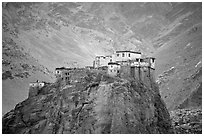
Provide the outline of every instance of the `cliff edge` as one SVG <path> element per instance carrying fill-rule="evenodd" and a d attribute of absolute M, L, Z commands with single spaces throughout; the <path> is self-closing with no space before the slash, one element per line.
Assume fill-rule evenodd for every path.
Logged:
<path fill-rule="evenodd" d="M 103 133 L 109 134 L 110 133 L 114 134 L 119 133 L 146 133 L 150 134 L 157 133 L 173 133 L 170 116 L 164 103 L 160 96 L 158 87 L 154 81 L 149 81 L 146 83 L 131 79 L 122 79 L 115 77 L 110 77 L 105 74 L 87 71 L 86 70 L 86 75 L 71 83 L 65 86 L 61 86 L 59 82 L 53 83 L 43 87 L 41 91 L 37 96 L 31 97 L 16 105 L 14 109 L 4 115 L 2 128 L 4 133 L 28 133 L 67 134 Z"/>

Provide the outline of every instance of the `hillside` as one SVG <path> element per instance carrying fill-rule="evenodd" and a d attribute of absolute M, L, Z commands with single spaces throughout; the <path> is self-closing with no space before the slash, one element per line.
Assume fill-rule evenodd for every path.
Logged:
<path fill-rule="evenodd" d="M 21 101 L 27 97 L 27 91 L 29 86 L 29 82 L 35 81 L 40 79 L 46 81 L 53 81 L 53 76 L 51 71 L 49 70 L 44 66 L 39 64 L 39 62 L 34 58 L 29 55 L 25 50 L 25 49 L 20 46 L 19 45 L 18 40 L 15 39 L 17 38 L 11 36 L 12 30 L 9 30 L 4 32 L 2 44 L 2 101 L 3 109 L 2 114 L 4 114 L 15 106 L 16 104 L 17 103 Z"/>
<path fill-rule="evenodd" d="M 177 108 L 181 108 L 200 107 L 202 106 L 202 48 L 202 31 L 201 8 L 196 2 L 191 5 L 187 5 L 181 10 L 178 9 L 183 5 L 179 5 L 175 7 L 175 11 L 180 10 L 178 12 L 168 13 L 168 17 L 172 19 L 174 23 L 173 22 L 174 27 L 170 27 L 161 33 L 159 38 L 155 42 L 160 43 L 158 50 L 153 54 L 157 59 L 157 66 L 156 74 L 160 88 L 161 95 L 166 103 L 169 110 Z M 178 19 L 177 16 L 181 16 Z M 194 9 L 194 12 L 191 10 Z"/>
<path fill-rule="evenodd" d="M 87 65 L 92 65 L 93 58 L 97 55 L 108 55 L 117 50 L 131 50 L 140 51 L 146 55 L 153 55 L 156 59 L 156 70 L 155 72 L 161 95 L 169 110 L 181 108 L 201 108 L 202 80 L 202 12 L 202 3 L 155 3 L 143 2 L 128 3 L 124 2 L 120 3 L 90 3 L 77 2 L 57 3 L 3 3 L 2 5 L 2 58 L 3 74 L 2 72 L 3 82 L 3 114 L 13 108 L 15 104 L 23 100 L 27 97 L 27 88 L 30 81 L 42 80 L 54 82 L 53 72 L 56 67 L 83 67 Z"/>
<path fill-rule="evenodd" d="M 173 129 L 171 125 L 170 117 L 167 109 L 159 94 L 158 86 L 152 81 L 140 82 L 133 80 L 128 80 L 117 78 L 113 78 L 103 74 L 87 71 L 83 77 L 79 77 L 77 81 L 65 86 L 61 86 L 59 82 L 47 85 L 41 91 L 39 95 L 31 97 L 17 104 L 14 109 L 7 113 L 3 118 L 3 133 L 17 133 L 36 134 L 40 133 L 53 134 L 113 134 L 121 133 L 125 134 L 132 133 L 146 133 L 150 134 L 161 133 L 173 133 Z"/>
<path fill-rule="evenodd" d="M 129 49 L 140 50 L 146 53 L 152 52 L 155 49 L 149 44 L 150 40 L 153 36 L 145 34 L 148 33 L 156 35 L 159 32 L 161 24 L 165 24 L 166 22 L 162 17 L 164 13 L 162 12 L 167 12 L 165 8 L 159 10 L 155 9 L 160 6 L 153 3 L 146 4 L 140 3 L 136 3 L 132 5 L 127 3 L 85 3 L 5 3 L 3 7 L 3 26 L 14 29 L 16 35 L 21 42 L 21 46 L 29 51 L 29 54 L 38 60 L 42 64 L 46 66 L 50 69 L 57 66 L 65 65 L 69 66 L 76 62 L 78 66 L 91 65 L 95 55 L 100 55 L 113 53 L 113 51 L 121 49 Z M 167 4 L 161 4 L 161 6 L 169 6 L 168 2 Z M 151 14 L 155 15 L 156 17 L 150 17 Z M 148 8 L 148 12 L 143 12 Z M 135 17 L 131 17 L 130 15 L 136 15 Z M 135 27 L 139 25 L 139 29 Z M 148 31 L 143 29 L 148 28 Z M 156 30 L 152 30 L 153 27 Z"/>

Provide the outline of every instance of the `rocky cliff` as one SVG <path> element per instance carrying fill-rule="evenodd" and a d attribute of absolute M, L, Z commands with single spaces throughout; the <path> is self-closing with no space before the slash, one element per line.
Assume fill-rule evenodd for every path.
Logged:
<path fill-rule="evenodd" d="M 53 83 L 46 86 L 42 89 L 39 95 L 31 97 L 16 105 L 14 109 L 3 116 L 3 133 L 37 133 L 62 134 L 69 133 L 67 134 L 92 133 L 104 133 L 108 134 L 121 133 L 174 133 L 171 125 L 170 116 L 164 103 L 160 96 L 158 88 L 154 81 L 141 82 L 131 79 L 122 79 L 115 77 L 110 77 L 105 74 L 87 71 L 86 70 L 86 75 L 66 86 L 60 86 L 60 83 Z"/>
<path fill-rule="evenodd" d="M 173 126 L 176 133 L 177 134 L 202 134 L 202 110 L 200 109 L 195 109 L 190 108 L 186 109 L 180 109 L 172 111 L 170 113 L 171 118 L 172 122 L 172 126 Z"/>

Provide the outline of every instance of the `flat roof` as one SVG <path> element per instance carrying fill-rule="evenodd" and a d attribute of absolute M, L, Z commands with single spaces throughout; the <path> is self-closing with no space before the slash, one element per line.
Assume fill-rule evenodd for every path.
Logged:
<path fill-rule="evenodd" d="M 100 55 L 102 56 L 96 56 L 96 58 L 102 57 L 106 57 L 104 56 Z"/>
<path fill-rule="evenodd" d="M 37 81 L 35 82 L 30 82 L 30 84 L 37 83 L 47 83 L 43 81 L 39 82 L 41 81 Z"/>
<path fill-rule="evenodd" d="M 145 57 L 148 58 L 157 59 L 155 57 Z"/>
<path fill-rule="evenodd" d="M 121 60 L 123 61 L 116 61 L 116 63 L 125 62 L 129 62 L 131 60 L 125 60 L 127 61 L 123 60 L 125 61 Z"/>
<path fill-rule="evenodd" d="M 108 65 L 121 65 L 115 62 L 109 62 Z"/>
<path fill-rule="evenodd" d="M 106 55 L 108 56 L 96 56 L 96 58 L 100 58 L 101 57 L 105 58 L 108 57 L 113 57 L 110 55 Z"/>
<path fill-rule="evenodd" d="M 113 57 L 110 55 L 106 55 L 108 56 L 104 56 L 107 57 Z"/>
<path fill-rule="evenodd" d="M 31 82 L 28 84 L 35 84 L 40 82 Z"/>
<path fill-rule="evenodd" d="M 116 51 L 116 53 L 126 52 L 138 54 L 141 54 L 141 52 L 129 51 Z"/>

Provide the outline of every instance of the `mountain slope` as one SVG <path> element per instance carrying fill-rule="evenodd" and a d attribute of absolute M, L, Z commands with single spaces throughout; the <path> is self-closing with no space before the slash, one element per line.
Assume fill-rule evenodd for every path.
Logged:
<path fill-rule="evenodd" d="M 158 82 L 160 85 L 160 91 L 169 109 L 173 109 L 177 107 L 190 97 L 197 91 L 199 91 L 199 94 L 202 94 L 201 90 L 202 76 L 202 23 L 198 22 L 187 29 L 180 29 L 179 34 L 173 32 L 180 28 L 180 26 L 175 27 L 168 35 L 172 35 L 168 42 L 164 42 L 164 45 L 158 49 L 155 53 L 155 57 L 157 58 L 157 66 L 156 75 L 158 78 Z M 193 107 L 200 107 L 202 99 L 199 99 L 199 102 L 195 103 Z M 198 97 L 195 97 L 191 100 L 194 101 L 193 99 L 198 99 Z M 190 103 L 189 106 L 193 106 Z M 191 19 L 190 17 L 186 19 Z"/>
<path fill-rule="evenodd" d="M 85 76 L 79 78 L 78 82 L 71 83 L 71 84 L 64 87 L 57 82 L 44 87 L 38 96 L 30 97 L 24 101 L 16 105 L 15 109 L 7 113 L 3 118 L 3 133 L 26 133 L 67 134 L 91 134 L 96 133 L 100 134 L 135 133 L 173 133 L 169 114 L 164 103 L 161 99 L 157 85 L 152 81 L 149 82 L 151 87 L 143 83 L 133 80 L 128 81 L 123 79 L 109 77 L 106 75 L 94 73 L 87 71 Z"/>
<path fill-rule="evenodd" d="M 50 71 L 46 68 L 38 63 L 38 61 L 32 57 L 22 48 L 17 44 L 19 43 L 14 42 L 15 39 L 10 38 L 10 35 L 5 33 L 3 36 L 2 57 L 2 101 L 3 109 L 2 114 L 3 114 L 11 109 L 15 106 L 15 104 L 21 101 L 26 98 L 28 93 L 27 90 L 30 82 L 38 80 L 51 81 L 53 81 L 53 77 Z"/>
<path fill-rule="evenodd" d="M 38 67 L 36 71 L 44 71 L 43 73 L 49 71 L 49 77 L 45 74 L 40 74 L 39 80 L 47 80 L 52 81 L 53 72 L 54 68 L 61 66 L 70 67 L 83 67 L 87 65 L 92 65 L 93 58 L 97 55 L 109 55 L 118 50 L 131 50 L 140 51 L 146 55 L 153 55 L 157 58 L 156 75 L 160 84 L 160 91 L 162 96 L 167 104 L 168 109 L 173 109 L 185 103 L 186 107 L 194 105 L 196 107 L 200 106 L 199 102 L 193 102 L 196 98 L 194 94 L 200 94 L 201 80 L 201 50 L 202 7 L 202 3 L 142 3 L 87 3 L 80 2 L 78 3 L 66 2 L 68 3 L 2 3 L 2 23 L 3 31 L 2 35 L 3 43 L 3 54 L 7 52 L 14 55 L 11 64 L 9 59 L 3 55 L 3 73 L 6 72 L 3 76 L 10 77 L 10 71 L 6 73 L 7 66 L 13 68 L 13 64 L 22 67 L 15 63 L 22 59 L 22 65 L 24 65 L 24 61 L 30 65 L 33 64 Z M 3 85 L 4 92 L 13 95 L 10 91 L 15 92 L 21 91 L 26 92 L 25 87 L 29 82 L 38 79 L 37 75 L 28 73 L 21 71 L 16 73 L 19 78 L 23 73 L 23 79 L 25 86 L 21 89 L 20 85 L 22 81 L 17 79 L 11 83 L 9 77 Z M 22 56 L 18 56 L 20 50 L 29 57 Z M 23 93 L 21 99 L 19 98 L 18 102 L 27 96 L 27 93 Z M 7 45 L 11 45 L 9 50 L 5 49 Z M 12 87 L 17 85 L 18 91 Z M 11 87 L 7 84 L 16 84 Z M 9 44 L 4 45 L 5 40 Z M 30 79 L 26 80 L 28 74 Z M 29 58 L 27 61 L 22 58 Z M 195 104 L 190 104 L 189 100 Z M 16 105 L 16 101 L 11 104 Z M 12 73 L 16 71 L 11 69 Z M 8 38 L 13 40 L 6 40 Z"/>
<path fill-rule="evenodd" d="M 2 27 L 3 27 L 2 32 L 2 108 L 2 114 L 4 114 L 14 107 L 15 105 L 27 97 L 28 92 L 27 90 L 29 86 L 29 82 L 32 82 L 37 80 L 52 81 L 54 81 L 52 72 L 46 68 L 46 66 L 41 65 L 38 60 L 30 55 L 28 50 L 27 49 L 22 47 L 22 42 L 19 38 L 19 33 L 17 28 L 13 27 L 4 17 L 6 16 L 3 16 Z"/>

